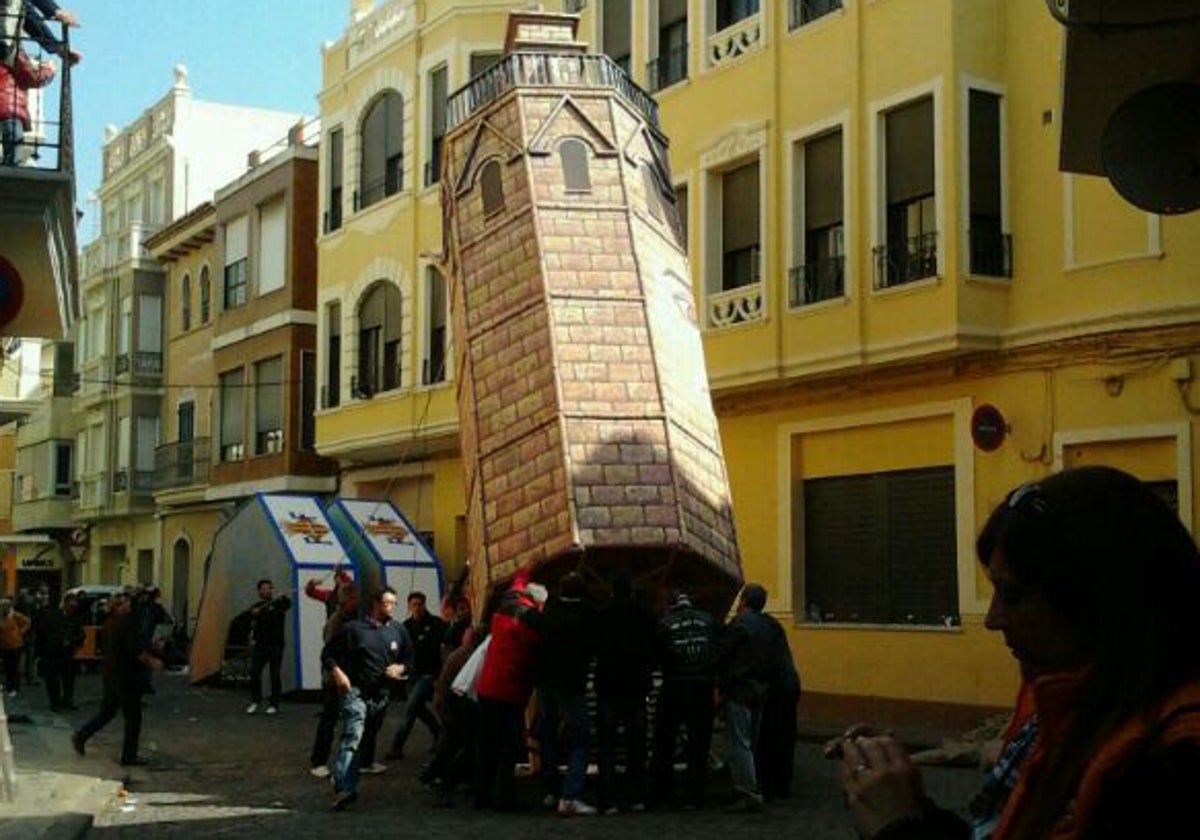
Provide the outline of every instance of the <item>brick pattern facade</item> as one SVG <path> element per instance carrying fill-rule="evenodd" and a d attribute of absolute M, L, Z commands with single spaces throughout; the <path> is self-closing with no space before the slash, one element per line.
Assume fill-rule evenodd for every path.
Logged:
<path fill-rule="evenodd" d="M 447 176 L 443 180 L 452 311 L 459 342 L 456 348 L 473 594 L 478 601 L 519 567 L 532 565 L 548 580 L 581 560 L 594 570 L 615 562 L 636 565 L 634 572 L 650 585 L 683 584 L 716 608 L 729 605 L 741 577 L 728 485 L 706 375 L 677 213 L 670 196 L 662 142 L 615 93 L 602 89 L 517 88 L 478 112 L 447 138 Z M 587 144 L 590 190 L 567 190 L 559 141 L 575 137 Z M 500 163 L 505 207 L 485 217 L 479 171 L 493 160 Z M 647 195 L 647 184 L 664 184 L 659 196 Z M 657 166 L 654 178 L 641 170 Z"/>

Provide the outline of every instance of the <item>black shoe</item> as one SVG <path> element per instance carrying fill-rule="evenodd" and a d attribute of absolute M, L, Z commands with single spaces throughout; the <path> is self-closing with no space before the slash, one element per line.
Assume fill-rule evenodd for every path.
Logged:
<path fill-rule="evenodd" d="M 120 763 L 122 766 L 148 766 L 152 763 L 148 759 L 140 757 L 136 757 L 131 759 L 122 759 Z"/>
<path fill-rule="evenodd" d="M 344 810 L 357 800 L 358 796 L 357 792 L 353 791 L 338 791 L 335 795 L 330 809 L 335 812 L 340 812 Z"/>
<path fill-rule="evenodd" d="M 81 756 L 85 756 L 85 741 L 78 732 L 72 734 L 71 739 L 71 743 L 76 753 Z"/>
<path fill-rule="evenodd" d="M 404 754 L 402 749 L 396 749 L 394 748 L 385 755 L 385 760 L 396 761 L 404 759 Z"/>
<path fill-rule="evenodd" d="M 737 814 L 748 814 L 761 812 L 764 804 L 760 801 L 748 796 L 742 796 L 724 808 L 724 813 Z"/>

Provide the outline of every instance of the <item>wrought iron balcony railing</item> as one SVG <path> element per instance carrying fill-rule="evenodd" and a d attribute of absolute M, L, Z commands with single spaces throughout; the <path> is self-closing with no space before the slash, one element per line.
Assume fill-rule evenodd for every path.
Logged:
<path fill-rule="evenodd" d="M 647 66 L 647 82 L 651 91 L 657 92 L 688 78 L 688 46 L 685 44 L 677 48 L 661 54 L 656 58 L 650 61 Z"/>
<path fill-rule="evenodd" d="M 614 60 L 606 55 L 594 55 L 518 52 L 507 55 L 450 96 L 447 105 L 447 129 L 451 130 L 510 90 L 519 87 L 604 87 L 613 89 L 655 127 L 659 126 L 658 105 L 650 95 L 635 84 Z"/>
<path fill-rule="evenodd" d="M 179 441 L 158 447 L 155 452 L 155 468 L 154 489 L 158 490 L 208 484 L 210 470 L 210 440 L 206 438 L 197 438 L 187 441 Z"/>
<path fill-rule="evenodd" d="M 1013 274 L 1012 249 L 1012 235 L 992 230 L 981 230 L 971 229 L 969 233 L 970 249 L 970 274 L 987 277 L 1012 278 Z"/>
<path fill-rule="evenodd" d="M 844 294 L 844 256 L 838 256 L 809 262 L 789 270 L 789 299 L 791 307 L 799 307 L 827 300 L 841 298 Z"/>
<path fill-rule="evenodd" d="M 155 472 L 151 470 L 131 470 L 127 468 L 120 468 L 113 475 L 113 493 L 131 492 L 142 495 L 152 493 L 154 486 Z"/>
<path fill-rule="evenodd" d="M 874 248 L 875 272 L 874 284 L 876 289 L 884 289 L 903 285 L 922 279 L 936 276 L 938 271 L 938 233 L 927 233 L 905 239 L 894 241 L 888 245 Z"/>
<path fill-rule="evenodd" d="M 843 8 L 843 0 L 789 0 L 790 5 L 789 24 L 790 31 L 796 29 Z"/>
<path fill-rule="evenodd" d="M 115 363 L 115 372 L 118 376 L 132 372 L 135 376 L 160 376 L 163 370 L 162 353 L 139 351 L 132 353 L 122 353 L 117 355 Z"/>

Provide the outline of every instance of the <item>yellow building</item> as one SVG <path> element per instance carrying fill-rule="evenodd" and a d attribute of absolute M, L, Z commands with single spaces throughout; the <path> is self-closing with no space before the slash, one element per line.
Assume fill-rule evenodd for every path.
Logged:
<path fill-rule="evenodd" d="M 1014 484 L 1082 463 L 1114 463 L 1155 484 L 1191 528 L 1196 484 L 1189 386 L 1195 369 L 1200 291 L 1195 279 L 1200 220 L 1146 215 L 1123 203 L 1104 180 L 1058 172 L 1062 31 L 1039 0 L 596 0 L 563 4 L 583 12 L 585 36 L 657 96 L 687 230 L 693 279 L 747 577 L 767 585 L 771 610 L 788 626 L 811 709 L 876 697 L 897 713 L 1007 705 L 1016 687 L 1016 668 L 1000 641 L 982 627 L 990 589 L 974 555 L 973 539 L 991 509 Z M 319 243 L 321 373 L 328 397 L 318 420 L 318 448 L 344 463 L 343 492 L 388 493 L 434 535 L 442 558 L 461 558 L 462 487 L 456 449 L 452 385 L 428 383 L 420 374 L 435 345 L 440 208 L 423 175 L 438 150 L 438 97 L 466 81 L 474 54 L 497 49 L 509 3 L 393 2 L 363 13 L 324 54 L 322 200 L 327 222 Z M 363 303 L 381 279 L 399 291 L 395 320 L 377 334 Z M 378 335 L 401 363 L 385 393 L 370 378 Z"/>

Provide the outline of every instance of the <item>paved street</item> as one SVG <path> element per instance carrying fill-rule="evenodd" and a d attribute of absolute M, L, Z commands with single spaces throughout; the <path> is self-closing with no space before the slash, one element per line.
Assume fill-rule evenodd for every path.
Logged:
<path fill-rule="evenodd" d="M 851 838 L 835 777 L 835 767 L 821 760 L 814 745 L 798 745 L 796 795 L 788 803 L 772 805 L 766 813 L 752 817 L 726 816 L 715 806 L 702 813 L 671 812 L 566 821 L 533 809 L 537 787 L 526 779 L 518 789 L 531 811 L 515 815 L 478 814 L 463 803 L 452 809 L 436 809 L 415 777 L 430 742 L 421 728 L 410 741 L 410 759 L 392 764 L 384 775 L 365 778 L 360 802 L 345 815 L 328 812 L 329 784 L 313 778 L 305 771 L 317 707 L 310 703 L 285 703 L 278 717 L 245 715 L 246 696 L 237 690 L 188 687 L 183 675 L 156 676 L 158 693 L 148 700 L 142 751 L 154 764 L 127 774 L 116 763 L 121 731 L 119 719 L 89 743 L 86 758 L 77 757 L 69 748 L 69 729 L 86 718 L 99 698 L 99 682 L 93 677 L 82 679 L 79 710 L 68 721 L 39 711 L 44 699 L 38 689 L 26 689 L 11 711 L 29 714 L 34 722 L 12 726 L 18 766 L 27 785 L 37 785 L 40 772 L 77 774 L 81 785 L 97 777 L 124 781 L 128 794 L 124 800 L 111 796 L 88 836 L 100 840 L 129 837 L 217 837 L 254 832 L 291 838 L 328 837 L 339 831 L 389 830 L 410 825 L 426 837 L 526 837 L 552 828 L 583 837 L 608 837 L 618 832 L 660 837 L 684 832 L 695 838 L 727 838 L 798 832 L 806 838 Z M 927 774 L 928 792 L 941 802 L 962 806 L 973 791 L 978 776 L 970 770 L 936 770 Z M 394 710 L 381 742 L 385 744 L 399 715 Z M 712 784 L 718 798 L 729 783 L 717 777 Z"/>

